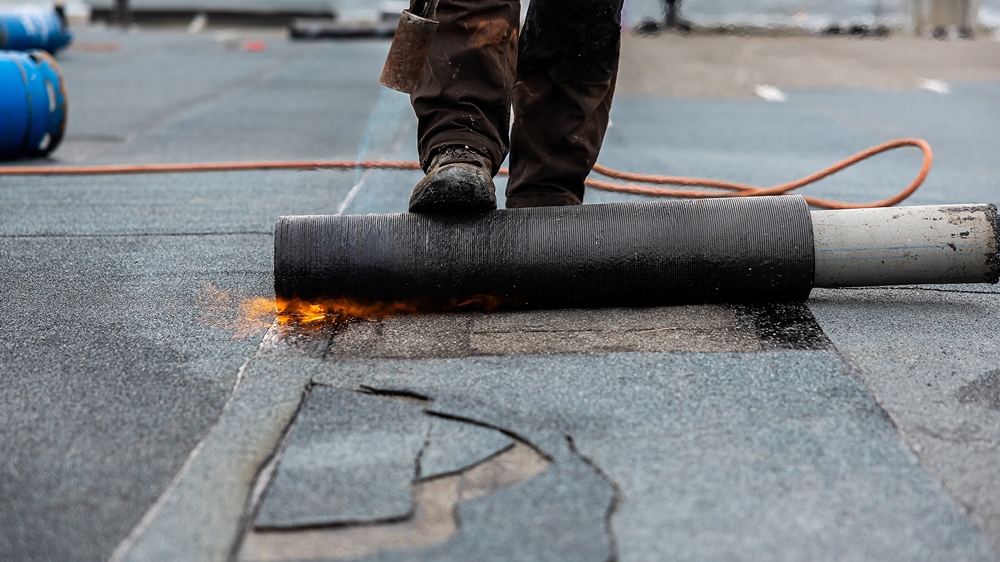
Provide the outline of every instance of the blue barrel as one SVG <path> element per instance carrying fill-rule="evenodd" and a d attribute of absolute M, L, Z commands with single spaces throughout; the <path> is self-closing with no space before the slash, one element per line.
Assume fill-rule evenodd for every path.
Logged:
<path fill-rule="evenodd" d="M 45 156 L 57 147 L 64 134 L 67 116 L 67 101 L 64 82 L 59 66 L 51 55 L 40 49 L 27 53 L 12 51 L 0 51 L 0 159 L 8 159 Z"/>
<path fill-rule="evenodd" d="M 44 8 L 29 6 L 0 6 L 0 49 L 28 51 L 26 50 L 41 49 L 54 53 L 67 45 L 72 40 L 72 34 L 66 25 L 64 18 L 54 8 Z"/>

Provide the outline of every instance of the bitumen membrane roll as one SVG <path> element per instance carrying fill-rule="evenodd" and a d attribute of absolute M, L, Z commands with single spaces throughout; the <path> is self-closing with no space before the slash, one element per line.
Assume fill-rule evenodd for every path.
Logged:
<path fill-rule="evenodd" d="M 736 301 L 782 301 L 806 299 L 812 287 L 815 263 L 812 225 L 808 206 L 800 195 L 643 202 L 501 210 L 475 215 L 385 214 L 279 217 L 275 232 L 275 290 L 278 298 L 349 299 L 363 303 L 412 301 L 415 305 L 444 306 L 475 297 L 490 296 L 506 304 L 536 308 L 638 306 Z"/>

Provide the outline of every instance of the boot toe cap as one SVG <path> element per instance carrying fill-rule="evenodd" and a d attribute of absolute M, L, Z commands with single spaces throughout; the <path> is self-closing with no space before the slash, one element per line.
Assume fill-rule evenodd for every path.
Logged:
<path fill-rule="evenodd" d="M 489 174 L 480 167 L 470 164 L 458 163 L 441 167 L 427 176 L 417 184 L 410 199 L 409 212 L 480 212 L 495 209 L 497 205 L 493 181 Z"/>

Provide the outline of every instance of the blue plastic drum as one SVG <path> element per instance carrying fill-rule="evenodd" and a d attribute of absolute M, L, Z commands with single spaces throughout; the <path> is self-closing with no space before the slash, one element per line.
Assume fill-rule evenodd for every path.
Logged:
<path fill-rule="evenodd" d="M 65 131 L 67 116 L 67 101 L 64 82 L 59 66 L 51 55 L 41 50 L 26 53 L 0 50 L 0 159 L 8 159 L 46 156 L 57 147 Z"/>
<path fill-rule="evenodd" d="M 52 53 L 66 46 L 72 39 L 72 34 L 67 27 L 63 18 L 55 9 L 29 6 L 0 6 L 0 49 L 17 50 L 26 50 L 42 49 Z"/>

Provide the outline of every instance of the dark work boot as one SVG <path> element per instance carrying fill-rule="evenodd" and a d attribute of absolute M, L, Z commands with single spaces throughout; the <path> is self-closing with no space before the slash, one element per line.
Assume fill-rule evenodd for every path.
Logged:
<path fill-rule="evenodd" d="M 496 209 L 497 205 L 494 185 L 491 172 L 492 164 L 488 158 L 465 146 L 447 146 L 437 152 L 427 170 L 427 174 L 415 187 L 409 202 L 409 211 L 418 213 L 459 212 L 481 212 Z"/>

